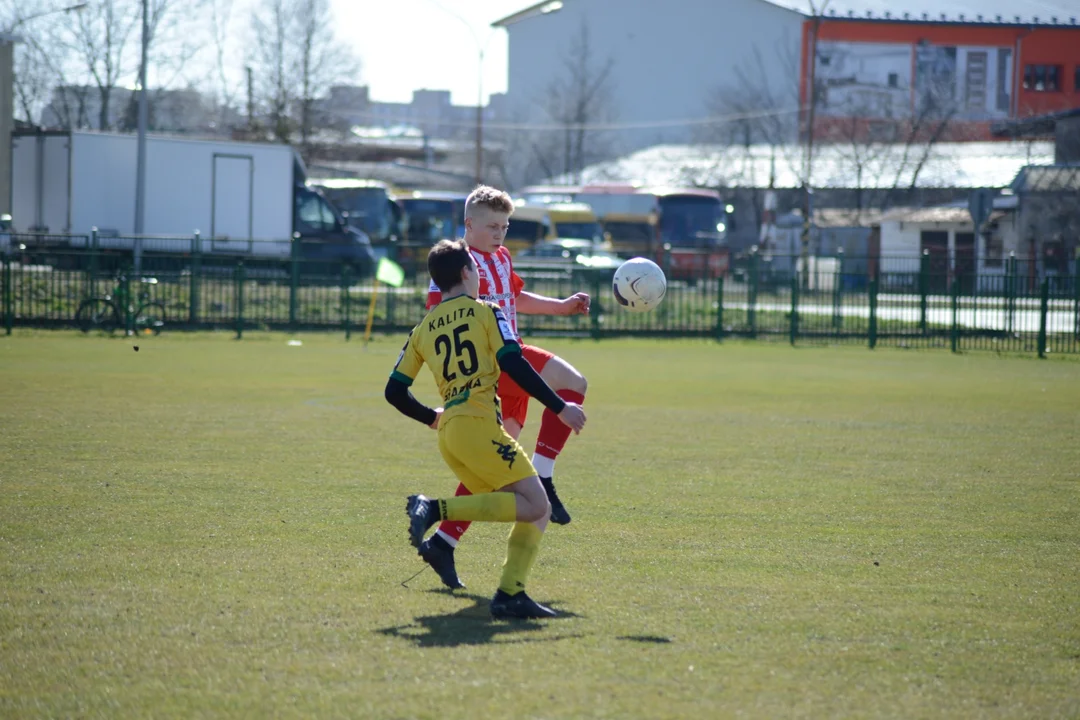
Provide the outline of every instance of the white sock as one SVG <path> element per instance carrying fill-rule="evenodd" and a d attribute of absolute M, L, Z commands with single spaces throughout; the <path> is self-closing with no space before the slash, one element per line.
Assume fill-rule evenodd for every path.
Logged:
<path fill-rule="evenodd" d="M 555 459 L 544 456 L 535 453 L 532 458 L 532 463 L 537 472 L 539 477 L 544 477 L 549 478 L 553 477 L 553 472 L 555 463 Z"/>
<path fill-rule="evenodd" d="M 436 534 L 438 535 L 445 541 L 453 548 L 457 548 L 456 547 L 458 540 L 452 537 L 441 530 L 437 530 Z"/>

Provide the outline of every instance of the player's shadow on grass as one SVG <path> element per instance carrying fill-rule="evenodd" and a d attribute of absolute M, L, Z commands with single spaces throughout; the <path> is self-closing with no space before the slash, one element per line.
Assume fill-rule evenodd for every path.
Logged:
<path fill-rule="evenodd" d="M 544 621 L 514 619 L 510 620 L 495 619 L 490 615 L 489 598 L 478 595 L 454 593 L 452 597 L 471 600 L 472 604 L 453 613 L 415 617 L 411 624 L 377 629 L 377 633 L 410 641 L 422 648 L 431 647 L 454 647 L 464 645 L 480 645 L 494 643 L 551 642 L 580 636 L 580 634 L 522 636 L 523 633 L 536 633 L 545 629 L 552 620 L 580 617 L 572 612 L 560 611 L 558 617 Z M 435 591 L 441 594 L 449 594 L 442 591 Z"/>

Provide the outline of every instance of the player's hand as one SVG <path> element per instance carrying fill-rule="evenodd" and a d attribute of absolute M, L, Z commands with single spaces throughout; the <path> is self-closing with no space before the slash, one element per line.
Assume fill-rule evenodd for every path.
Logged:
<path fill-rule="evenodd" d="M 558 413 L 559 420 L 569 427 L 577 434 L 583 429 L 586 421 L 586 416 L 581 406 L 575 403 L 567 402 L 562 412 Z"/>
<path fill-rule="evenodd" d="M 564 314 L 567 315 L 588 314 L 590 307 L 590 296 L 586 293 L 577 293 L 572 296 L 563 300 Z"/>
<path fill-rule="evenodd" d="M 435 408 L 436 418 L 434 422 L 428 426 L 437 431 L 441 417 L 444 409 L 440 407 L 439 408 Z"/>

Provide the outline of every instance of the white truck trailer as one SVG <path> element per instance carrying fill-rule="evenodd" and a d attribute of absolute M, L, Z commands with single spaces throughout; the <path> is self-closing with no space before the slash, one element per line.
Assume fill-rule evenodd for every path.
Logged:
<path fill-rule="evenodd" d="M 304 258 L 349 261 L 367 271 L 373 259 L 369 238 L 349 226 L 320 192 L 305 186 L 303 163 L 291 147 L 282 144 L 201 140 L 156 136 L 146 138 L 144 228 L 142 241 L 135 237 L 137 142 L 136 135 L 79 131 L 14 133 L 12 160 L 12 233 L 47 238 L 50 245 L 86 246 L 96 227 L 99 248 L 151 252 L 191 252 L 194 234 L 199 233 L 201 253 L 288 257 L 294 232 L 300 235 Z"/>

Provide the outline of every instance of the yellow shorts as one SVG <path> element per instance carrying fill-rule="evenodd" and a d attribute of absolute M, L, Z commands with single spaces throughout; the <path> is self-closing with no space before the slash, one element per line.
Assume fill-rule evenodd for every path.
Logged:
<path fill-rule="evenodd" d="M 503 427 L 492 418 L 459 415 L 441 423 L 438 433 L 440 451 L 445 461 L 463 484 L 474 494 L 493 492 L 513 483 L 537 474 L 530 460 L 518 442 L 507 433 Z"/>

